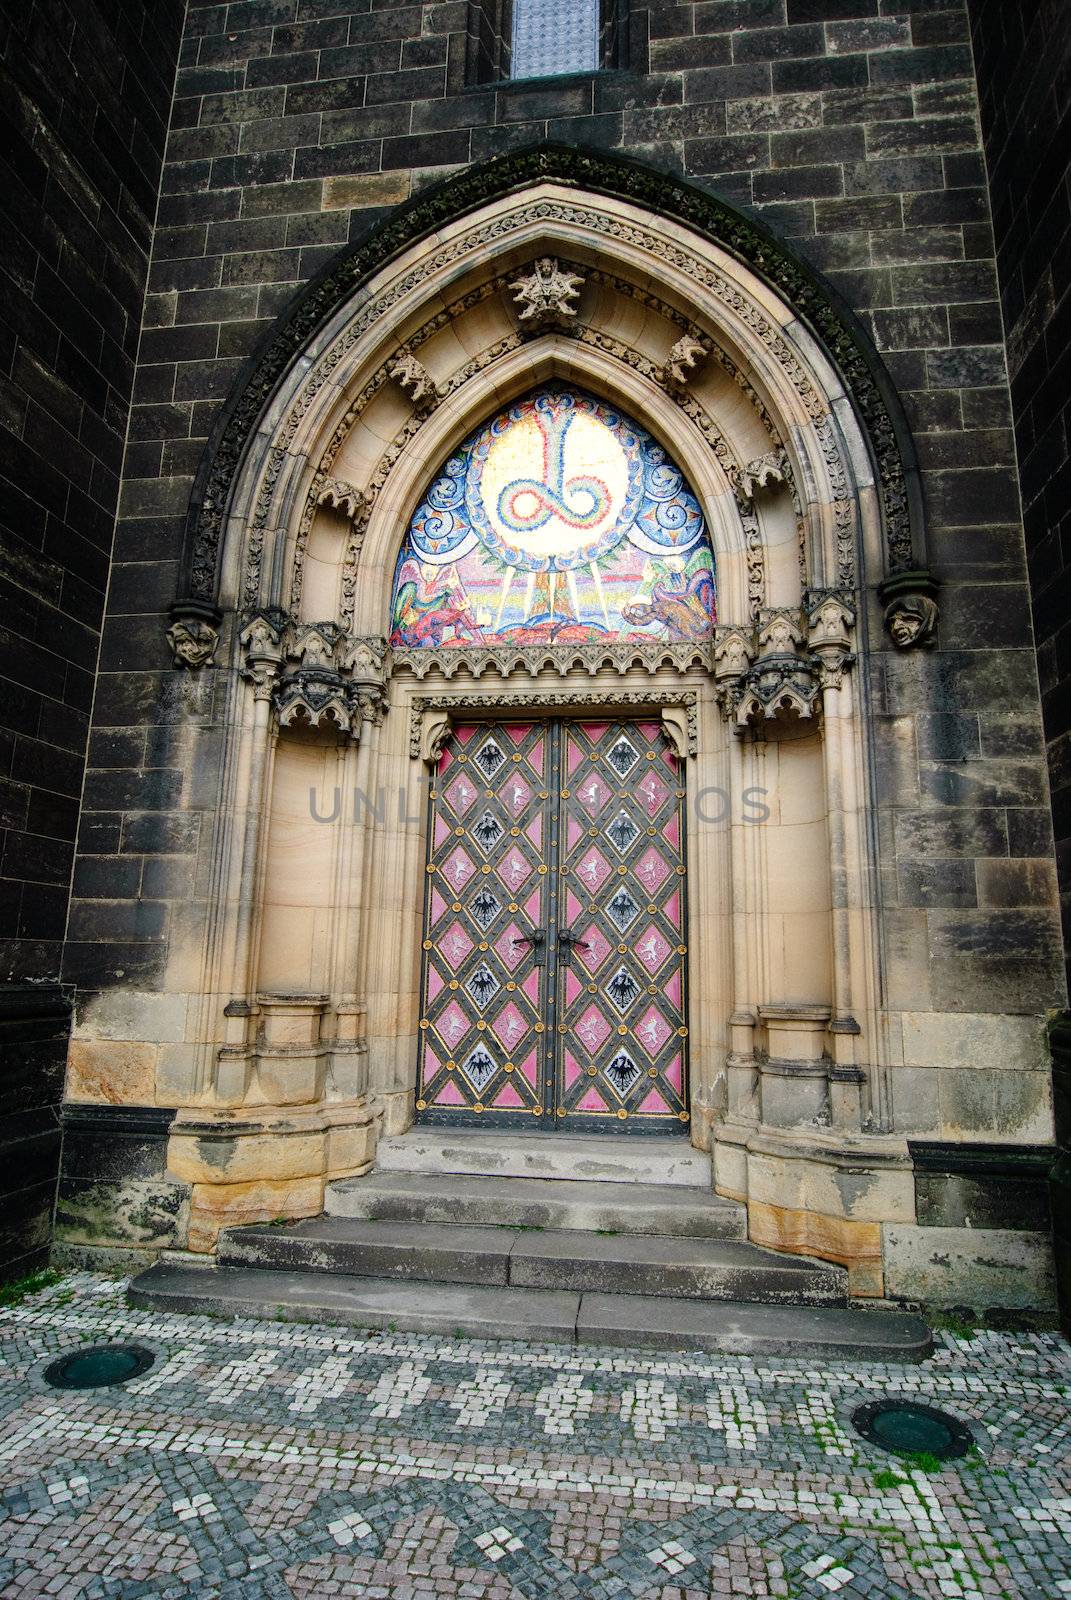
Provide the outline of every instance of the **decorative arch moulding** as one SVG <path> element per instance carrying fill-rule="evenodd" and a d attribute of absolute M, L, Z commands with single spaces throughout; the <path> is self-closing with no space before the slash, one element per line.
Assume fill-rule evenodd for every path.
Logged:
<path fill-rule="evenodd" d="M 656 710 L 661 713 L 664 728 L 678 757 L 697 755 L 699 691 L 686 688 L 662 689 L 618 689 L 609 684 L 592 690 L 572 689 L 509 689 L 473 696 L 471 692 L 445 692 L 414 695 L 410 705 L 409 740 L 410 757 L 434 764 L 438 757 L 454 716 L 504 720 L 519 711 L 548 716 L 572 713 L 639 713 Z"/>
<path fill-rule="evenodd" d="M 929 584 L 921 490 L 913 443 L 899 398 L 870 340 L 838 295 L 761 225 L 699 188 L 626 159 L 573 147 L 541 144 L 474 166 L 407 203 L 331 264 L 301 292 L 252 356 L 210 439 L 190 500 L 182 570 L 183 592 L 172 613 L 176 664 L 194 666 L 211 659 L 209 632 L 218 628 L 219 556 L 232 486 L 264 414 L 283 378 L 316 335 L 374 273 L 421 239 L 490 205 L 544 182 L 635 205 L 710 242 L 762 279 L 814 336 L 838 372 L 866 435 L 877 478 L 884 534 L 886 579 L 911 576 L 919 593 Z M 682 341 L 663 375 L 668 386 L 683 389 L 706 352 Z M 421 373 L 409 364 L 392 379 L 412 390 L 421 386 Z"/>
<path fill-rule="evenodd" d="M 787 449 L 763 400 L 731 357 L 707 338 L 701 345 L 685 332 L 674 344 L 662 369 L 624 341 L 579 324 L 542 330 L 562 334 L 607 356 L 670 394 L 712 453 L 736 499 L 747 548 L 748 600 L 754 617 L 765 600 L 764 557 L 755 501 L 770 484 L 786 486 L 799 520 L 804 514 Z M 342 623 L 351 625 L 356 593 L 356 571 L 370 517 L 397 461 L 432 407 L 413 399 L 414 411 L 390 442 L 362 488 L 335 476 L 334 461 L 366 408 L 400 363 L 390 354 L 351 401 L 341 422 L 335 427 L 307 492 L 297 531 L 288 603 L 292 611 L 300 609 L 305 555 L 316 512 L 323 505 L 333 506 L 349 520 L 350 530 L 342 604 Z M 769 448 L 752 460 L 739 459 L 709 413 L 687 392 L 698 350 L 719 366 L 745 395 L 766 436 Z M 526 336 L 519 331 L 475 355 L 435 387 L 433 405 L 457 393 L 475 379 L 495 393 L 496 364 L 526 344 Z M 451 302 L 408 337 L 407 348 L 418 348 L 472 305 L 494 293 L 505 294 L 517 281 L 515 270 L 488 279 L 476 289 Z M 667 303 L 665 297 L 607 271 L 587 272 L 587 280 L 653 308 L 670 324 L 686 330 L 688 318 Z M 839 577 L 843 583 L 854 583 L 854 517 L 851 502 L 841 494 L 836 502 Z M 245 599 L 250 608 L 258 605 L 261 577 L 260 527 L 264 492 L 256 509 L 244 584 Z M 801 582 L 807 582 L 803 549 L 800 545 Z M 680 380 L 673 373 L 683 362 Z M 831 443 L 822 435 L 823 450 Z"/>

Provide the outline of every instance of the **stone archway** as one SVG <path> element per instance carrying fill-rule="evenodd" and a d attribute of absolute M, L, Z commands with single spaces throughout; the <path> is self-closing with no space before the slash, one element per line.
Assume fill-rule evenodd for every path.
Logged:
<path fill-rule="evenodd" d="M 848 1263 L 858 1293 L 880 1290 L 876 1218 L 853 1216 L 835 1179 L 841 1164 L 868 1171 L 894 1217 L 906 1204 L 906 1146 L 888 1136 L 889 1096 L 869 818 L 873 811 L 865 684 L 851 663 L 868 648 L 864 589 L 900 572 L 902 588 L 918 590 L 919 534 L 912 527 L 912 479 L 874 371 L 814 284 L 764 238 L 702 196 L 629 167 L 549 151 L 468 175 L 382 235 L 358 276 L 354 257 L 321 283 L 275 341 L 223 427 L 192 515 L 186 590 L 173 615 L 176 652 L 209 654 L 218 628 L 223 659 L 215 825 L 202 850 L 212 890 L 191 998 L 184 1105 L 172 1130 L 170 1168 L 192 1184 L 191 1245 L 206 1249 L 226 1222 L 319 1211 L 325 1180 L 366 1169 L 379 1134 L 406 1126 L 413 1104 L 425 815 L 421 786 L 451 721 L 474 715 L 656 712 L 673 731 L 694 792 L 725 796 L 725 816 L 689 815 L 691 960 L 704 976 L 691 1012 L 693 1141 L 712 1150 L 718 1190 L 748 1200 L 753 1238 Z M 435 466 L 493 409 L 549 379 L 581 387 L 627 410 L 672 451 L 700 499 L 718 557 L 720 622 L 713 642 L 391 652 L 385 637 L 391 578 L 402 534 Z M 748 796 L 774 795 L 767 828 L 749 827 Z M 714 214 L 724 238 L 699 230 Z"/>

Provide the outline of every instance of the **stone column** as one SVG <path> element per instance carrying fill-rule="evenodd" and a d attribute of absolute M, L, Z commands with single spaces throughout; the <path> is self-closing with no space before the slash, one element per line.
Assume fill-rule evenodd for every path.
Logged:
<path fill-rule="evenodd" d="M 256 1014 L 253 996 L 255 985 L 255 926 L 260 896 L 261 868 L 265 821 L 270 808 L 272 754 L 277 733 L 271 700 L 283 660 L 281 623 L 273 617 L 258 616 L 243 630 L 240 640 L 247 656 L 241 676 L 252 686 L 253 720 L 241 754 L 238 807 L 243 818 L 237 858 L 238 873 L 235 902 L 229 919 L 221 971 L 222 985 L 230 994 L 224 1009 L 224 1035 L 209 1088 L 210 1100 L 223 1105 L 240 1105 L 248 1093 L 252 1061 L 252 1027 Z"/>
<path fill-rule="evenodd" d="M 858 820 L 858 796 L 851 768 L 852 691 L 846 673 L 852 661 L 850 632 L 856 617 L 847 595 L 832 591 L 813 591 L 807 596 L 808 647 L 817 660 L 823 717 L 823 753 L 831 900 L 833 1005 L 829 1028 L 832 1062 L 829 1073 L 830 1112 L 833 1128 L 846 1132 L 859 1132 L 862 1120 L 861 1087 L 866 1080 L 857 1060 L 857 1042 L 861 1029 L 853 1011 L 854 973 L 861 969 L 859 873 L 849 834 L 854 841 Z"/>

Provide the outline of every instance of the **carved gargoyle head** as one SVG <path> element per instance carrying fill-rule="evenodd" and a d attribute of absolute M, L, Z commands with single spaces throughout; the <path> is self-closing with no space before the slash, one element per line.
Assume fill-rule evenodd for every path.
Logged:
<path fill-rule="evenodd" d="M 879 597 L 884 607 L 884 622 L 893 644 L 899 650 L 933 647 L 936 642 L 938 581 L 924 568 L 893 572 L 879 587 Z"/>
<path fill-rule="evenodd" d="M 914 647 L 930 648 L 936 643 L 935 633 L 938 616 L 937 602 L 931 597 L 921 594 L 904 594 L 894 599 L 885 609 L 884 620 L 894 645 L 899 649 L 904 650 Z"/>
<path fill-rule="evenodd" d="M 204 620 L 190 618 L 175 620 L 167 630 L 166 636 L 173 655 L 173 665 L 177 668 L 187 668 L 194 670 L 213 664 L 213 659 L 219 640 L 219 630 Z"/>

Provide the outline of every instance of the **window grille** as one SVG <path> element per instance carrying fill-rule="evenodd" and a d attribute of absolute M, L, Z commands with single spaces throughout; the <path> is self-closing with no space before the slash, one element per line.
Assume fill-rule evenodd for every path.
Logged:
<path fill-rule="evenodd" d="M 630 0 L 468 0 L 467 38 L 464 69 L 465 85 L 512 82 L 521 84 L 553 76 L 611 70 L 646 70 L 646 50 L 636 55 L 631 37 Z M 643 33 L 645 20 L 641 17 L 639 31 Z"/>
<path fill-rule="evenodd" d="M 510 76 L 514 80 L 596 70 L 599 65 L 600 43 L 600 0 L 513 0 Z"/>

